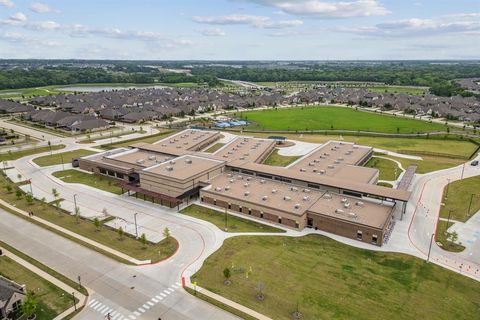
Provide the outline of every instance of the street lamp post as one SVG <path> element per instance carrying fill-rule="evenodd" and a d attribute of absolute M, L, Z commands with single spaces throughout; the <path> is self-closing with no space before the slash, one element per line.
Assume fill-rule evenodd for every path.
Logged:
<path fill-rule="evenodd" d="M 432 248 L 433 241 L 435 234 L 436 233 L 432 233 L 430 243 L 428 254 L 426 262 L 428 263 L 429 261 L 430 256 L 431 252 L 431 248 Z"/>
<path fill-rule="evenodd" d="M 445 230 L 446 233 L 446 229 L 447 230 L 449 226 L 449 222 L 450 220 L 451 214 L 453 210 L 449 210 L 449 216 L 448 214 L 447 224 Z"/>
<path fill-rule="evenodd" d="M 61 157 L 62 167 L 63 172 L 65 170 L 64 165 L 64 161 L 63 156 L 64 155 L 60 154 Z"/>
<path fill-rule="evenodd" d="M 471 216 L 470 215 L 470 213 L 472 202 L 474 195 L 475 194 L 471 194 L 470 200 L 467 213 L 467 217 Z"/>
<path fill-rule="evenodd" d="M 136 238 L 138 238 L 138 229 L 137 222 L 137 218 L 136 218 L 138 213 L 134 213 L 135 230 L 136 234 Z"/>
<path fill-rule="evenodd" d="M 465 168 L 466 163 L 464 163 L 462 168 L 461 179 L 462 180 L 463 180 Z"/>
<path fill-rule="evenodd" d="M 73 195 L 74 203 L 74 209 L 75 215 L 77 210 L 77 205 L 76 198 L 77 194 L 75 194 Z"/>
<path fill-rule="evenodd" d="M 447 182 L 445 194 L 445 200 L 449 199 L 448 198 L 448 193 L 449 189 L 450 179 L 447 179 Z"/>
<path fill-rule="evenodd" d="M 79 287 L 81 287 L 81 277 L 82 276 L 78 275 L 78 279 Z"/>
<path fill-rule="evenodd" d="M 227 213 L 227 208 L 225 208 L 225 226 L 224 230 L 227 231 L 228 231 L 227 220 L 228 219 L 227 216 L 228 216 Z"/>
<path fill-rule="evenodd" d="M 74 307 L 74 310 L 77 311 L 77 308 L 75 298 L 75 292 L 72 292 L 72 299 Z"/>

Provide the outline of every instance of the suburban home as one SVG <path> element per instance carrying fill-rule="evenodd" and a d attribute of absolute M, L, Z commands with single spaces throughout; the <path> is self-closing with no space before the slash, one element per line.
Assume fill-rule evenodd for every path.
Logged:
<path fill-rule="evenodd" d="M 7 319 L 20 308 L 23 301 L 25 299 L 26 293 L 25 287 L 14 282 L 4 277 L 0 276 L 0 319 Z"/>

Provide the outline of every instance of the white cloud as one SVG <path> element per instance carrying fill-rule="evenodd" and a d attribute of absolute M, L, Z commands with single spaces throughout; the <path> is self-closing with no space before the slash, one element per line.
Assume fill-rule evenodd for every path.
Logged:
<path fill-rule="evenodd" d="M 283 12 L 288 14 L 321 19 L 338 18 L 363 17 L 374 16 L 382 16 L 391 13 L 387 9 L 376 0 L 362 0 L 340 1 L 303 0 L 292 1 L 288 0 L 246 0 L 256 3 L 276 8 Z"/>
<path fill-rule="evenodd" d="M 248 15 L 234 14 L 235 15 L 217 16 L 194 16 L 193 20 L 198 23 L 214 25 L 247 25 L 258 28 L 280 29 L 293 27 L 298 26 L 303 24 L 303 21 L 299 20 L 292 20 L 272 21 L 269 17 L 265 16 Z"/>
<path fill-rule="evenodd" d="M 225 31 L 222 30 L 218 28 L 213 28 L 209 29 L 206 29 L 200 30 L 200 33 L 205 36 L 224 36 L 226 35 Z"/>
<path fill-rule="evenodd" d="M 429 19 L 423 19 L 415 18 L 385 22 L 371 26 L 362 26 L 350 28 L 339 28 L 338 31 L 365 35 L 391 37 L 405 37 L 429 35 L 442 34 L 471 34 L 480 31 L 480 22 L 478 18 L 480 14 L 476 13 L 450 15 Z"/>
<path fill-rule="evenodd" d="M 8 8 L 12 8 L 16 5 L 15 4 L 13 1 L 9 0 L 0 0 L 0 5 L 4 6 Z"/>
<path fill-rule="evenodd" d="M 20 43 L 25 44 L 30 46 L 35 45 L 40 46 L 55 47 L 60 45 L 59 43 L 55 41 L 47 40 L 31 37 L 25 35 L 20 33 L 10 32 L 2 32 L 4 33 L 0 33 L 0 40 L 16 43 Z"/>
<path fill-rule="evenodd" d="M 54 12 L 58 12 L 57 10 L 53 10 L 50 6 L 44 3 L 36 2 L 29 4 L 29 9 L 34 12 L 39 13 L 45 13 Z"/>
<path fill-rule="evenodd" d="M 27 21 L 28 19 L 26 15 L 21 12 L 18 12 L 14 14 L 15 15 L 10 16 L 10 19 L 14 21 L 23 22 Z"/>

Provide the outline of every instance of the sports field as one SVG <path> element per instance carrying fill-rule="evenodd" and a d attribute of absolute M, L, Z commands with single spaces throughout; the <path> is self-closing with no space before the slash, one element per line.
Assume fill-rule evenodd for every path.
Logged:
<path fill-rule="evenodd" d="M 473 280 L 417 258 L 403 254 L 378 252 L 355 248 L 318 235 L 311 235 L 296 238 L 279 236 L 244 236 L 227 239 L 221 248 L 206 260 L 199 272 L 191 280 L 197 281 L 198 285 L 255 310 L 273 319 L 290 320 L 294 311 L 298 309 L 303 315 L 302 319 L 369 319 L 436 319 L 440 320 L 461 319 L 477 319 L 480 305 L 480 283 Z M 231 286 L 224 285 L 223 269 L 227 267 L 231 269 Z M 261 302 L 256 299 L 258 283 L 263 283 L 265 299 Z"/>
<path fill-rule="evenodd" d="M 440 124 L 423 121 L 384 115 L 342 107 L 321 106 L 319 107 L 289 108 L 273 110 L 244 112 L 237 115 L 251 123 L 248 129 L 263 130 L 288 130 L 292 131 L 299 130 L 344 130 L 392 133 L 413 133 L 422 132 L 445 131 L 446 127 Z"/>

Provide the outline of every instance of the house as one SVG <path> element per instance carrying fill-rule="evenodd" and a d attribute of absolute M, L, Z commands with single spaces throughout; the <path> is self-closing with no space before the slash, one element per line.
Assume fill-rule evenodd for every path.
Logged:
<path fill-rule="evenodd" d="M 14 282 L 4 277 L 0 276 L 0 318 L 5 319 L 9 317 L 20 308 L 23 301 L 25 299 L 26 293 L 25 287 Z"/>
<path fill-rule="evenodd" d="M 81 132 L 89 132 L 104 129 L 109 127 L 109 123 L 106 121 L 102 119 L 90 119 L 88 120 L 79 121 L 79 122 L 72 125 L 71 128 L 72 131 Z"/>

